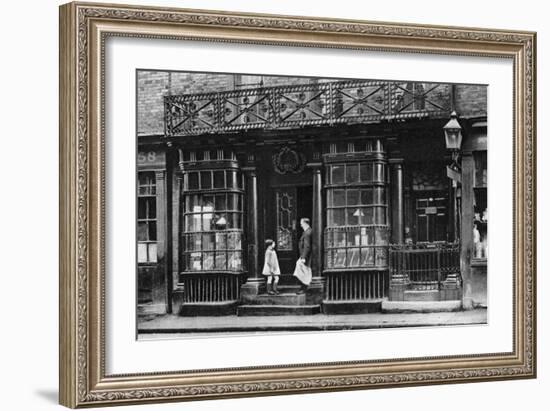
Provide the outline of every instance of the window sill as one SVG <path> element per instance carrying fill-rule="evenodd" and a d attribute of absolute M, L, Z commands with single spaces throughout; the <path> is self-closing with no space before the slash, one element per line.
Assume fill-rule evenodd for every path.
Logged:
<path fill-rule="evenodd" d="M 349 272 L 374 271 L 385 271 L 389 270 L 387 265 L 385 266 L 381 266 L 361 267 L 355 267 L 333 268 L 325 269 L 324 268 L 323 273 L 328 273 Z"/>

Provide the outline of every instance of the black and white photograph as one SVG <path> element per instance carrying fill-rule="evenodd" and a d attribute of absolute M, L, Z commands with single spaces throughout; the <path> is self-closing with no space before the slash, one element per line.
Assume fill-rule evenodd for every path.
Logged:
<path fill-rule="evenodd" d="M 250 333 L 327 331 L 429 326 L 456 326 L 487 323 L 488 208 L 487 195 L 487 85 L 394 80 L 293 77 L 253 74 L 168 71 L 141 69 L 136 71 L 137 166 L 136 187 L 137 339 L 169 338 Z"/>

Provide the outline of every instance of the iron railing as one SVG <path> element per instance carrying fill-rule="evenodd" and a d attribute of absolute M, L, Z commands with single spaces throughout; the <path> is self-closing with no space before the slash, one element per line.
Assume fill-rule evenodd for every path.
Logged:
<path fill-rule="evenodd" d="M 254 129 L 278 129 L 358 123 L 400 119 L 429 117 L 436 118 L 449 116 L 451 104 L 451 84 L 378 81 L 360 80 L 343 81 L 254 88 L 220 92 L 166 96 L 164 100 L 165 136 L 181 136 L 211 133 L 220 133 Z"/>
<path fill-rule="evenodd" d="M 325 273 L 326 283 L 326 288 L 325 299 L 328 301 L 352 301 L 379 300 L 387 297 L 389 284 L 387 271 L 351 271 L 347 272 L 335 272 Z"/>
<path fill-rule="evenodd" d="M 207 303 L 220 302 L 237 301 L 240 296 L 240 288 L 246 279 L 245 276 L 236 274 L 210 274 L 194 275 L 186 274 L 180 277 L 184 292 L 183 303 Z"/>
<path fill-rule="evenodd" d="M 420 290 L 437 290 L 442 282 L 451 274 L 460 274 L 460 248 L 459 243 L 424 243 L 426 244 L 404 245 L 390 245 L 389 253 L 390 259 L 390 274 L 391 278 L 401 277 L 407 279 L 410 283 L 411 289 Z"/>

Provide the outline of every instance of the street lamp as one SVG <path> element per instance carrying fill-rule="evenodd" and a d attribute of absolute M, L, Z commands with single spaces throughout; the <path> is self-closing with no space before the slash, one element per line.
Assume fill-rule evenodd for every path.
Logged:
<path fill-rule="evenodd" d="M 445 135 L 445 141 L 447 150 L 450 150 L 452 154 L 453 166 L 456 166 L 458 169 L 458 158 L 461 147 L 462 141 L 462 128 L 459 123 L 457 118 L 457 114 L 454 110 L 451 114 L 451 118 L 443 128 Z"/>

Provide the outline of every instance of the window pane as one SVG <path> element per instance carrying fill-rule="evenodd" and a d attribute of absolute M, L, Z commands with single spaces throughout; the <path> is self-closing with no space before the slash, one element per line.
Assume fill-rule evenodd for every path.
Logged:
<path fill-rule="evenodd" d="M 230 270 L 237 271 L 242 269 L 242 253 L 240 252 L 230 252 L 228 255 L 228 269 Z"/>
<path fill-rule="evenodd" d="M 360 230 L 358 229 L 354 229 L 356 230 L 351 230 L 347 232 L 347 246 L 359 246 L 360 244 Z"/>
<path fill-rule="evenodd" d="M 186 246 L 185 246 L 187 251 L 200 251 L 201 249 L 201 235 L 199 234 L 188 234 L 187 237 Z"/>
<path fill-rule="evenodd" d="M 202 171 L 201 173 L 200 171 L 201 181 L 201 189 L 205 190 L 206 189 L 211 189 L 212 187 L 212 179 L 211 172 L 209 171 Z"/>
<path fill-rule="evenodd" d="M 241 248 L 241 234 L 236 232 L 231 232 L 233 233 L 229 233 L 227 243 L 227 248 L 230 250 L 240 250 Z"/>
<path fill-rule="evenodd" d="M 385 191 L 385 189 L 380 187 L 374 189 L 374 195 L 375 193 L 374 199 L 374 203 L 381 204 L 386 204 Z"/>
<path fill-rule="evenodd" d="M 233 224 L 234 224 L 232 228 L 238 229 L 242 229 L 243 227 L 242 218 L 242 214 L 240 213 L 234 213 L 233 216 L 234 216 L 233 220 Z"/>
<path fill-rule="evenodd" d="M 139 172 L 138 175 L 138 186 L 139 188 L 138 193 L 142 195 L 154 195 L 156 190 L 155 189 L 156 180 L 155 177 L 154 172 Z"/>
<path fill-rule="evenodd" d="M 333 165 L 332 167 L 331 165 L 332 173 L 332 178 L 331 180 L 332 184 L 344 183 L 344 166 L 342 165 Z"/>
<path fill-rule="evenodd" d="M 143 198 L 138 198 L 138 219 L 142 219 L 146 218 L 146 198 L 141 197 Z"/>
<path fill-rule="evenodd" d="M 346 263 L 346 250 L 344 249 L 337 249 L 339 250 L 335 250 L 334 265 L 335 268 L 341 268 L 345 267 Z"/>
<path fill-rule="evenodd" d="M 189 268 L 192 270 L 201 270 L 202 268 L 202 253 L 198 252 L 196 252 L 190 254 L 190 263 Z"/>
<path fill-rule="evenodd" d="M 215 210 L 218 211 L 223 211 L 227 209 L 226 200 L 226 195 L 224 194 L 219 194 L 215 196 Z M 231 199 L 231 195 L 229 195 L 230 200 Z"/>
<path fill-rule="evenodd" d="M 334 235 L 333 231 L 326 231 L 324 235 L 325 244 L 325 248 L 329 248 L 334 247 Z"/>
<path fill-rule="evenodd" d="M 214 171 L 214 188 L 224 188 L 225 186 L 224 175 L 224 171 Z"/>
<path fill-rule="evenodd" d="M 202 207 L 202 211 L 211 212 L 215 211 L 214 210 L 214 195 L 205 195 L 203 196 Z"/>
<path fill-rule="evenodd" d="M 388 230 L 380 228 L 377 228 L 375 232 L 376 234 L 376 244 L 379 245 L 385 245 L 389 243 L 389 234 Z"/>
<path fill-rule="evenodd" d="M 214 225 L 211 229 L 220 230 L 224 230 L 231 227 L 230 224 L 233 222 L 229 220 L 232 220 L 229 213 L 220 213 L 215 215 L 214 220 Z"/>
<path fill-rule="evenodd" d="M 148 261 L 156 263 L 157 261 L 157 243 L 149 243 L 148 246 Z"/>
<path fill-rule="evenodd" d="M 487 151 L 481 152 L 474 152 L 475 171 L 474 186 L 477 187 L 487 187 Z"/>
<path fill-rule="evenodd" d="M 205 231 L 209 231 L 214 230 L 213 217 L 214 217 L 213 213 L 205 213 L 203 214 L 202 215 L 202 230 Z"/>
<path fill-rule="evenodd" d="M 331 190 L 333 194 L 333 204 L 332 204 L 328 206 L 334 206 L 336 207 L 341 206 L 345 206 L 346 201 L 345 194 L 345 190 Z"/>
<path fill-rule="evenodd" d="M 360 194 L 359 190 L 355 189 L 348 189 L 347 192 L 347 205 L 355 205 L 359 204 L 359 200 Z"/>
<path fill-rule="evenodd" d="M 185 217 L 186 220 L 185 224 L 186 230 L 188 232 L 192 232 L 201 231 L 201 214 L 192 214 Z"/>
<path fill-rule="evenodd" d="M 226 252 L 217 252 L 215 258 L 215 268 L 218 269 L 226 270 L 227 268 L 227 256 Z"/>
<path fill-rule="evenodd" d="M 345 213 L 344 215 L 345 210 L 343 209 L 335 209 L 333 210 L 329 210 L 328 215 L 328 225 L 331 226 L 344 226 L 345 224 Z"/>
<path fill-rule="evenodd" d="M 361 191 L 361 203 L 364 205 L 371 205 L 373 202 L 373 189 L 364 189 L 362 190 Z"/>
<path fill-rule="evenodd" d="M 197 172 L 192 172 L 188 174 L 188 189 L 193 190 L 199 189 L 199 185 L 198 174 Z"/>
<path fill-rule="evenodd" d="M 142 263 L 147 262 L 147 243 L 138 243 L 137 254 L 138 252 L 138 263 Z"/>
<path fill-rule="evenodd" d="M 375 224 L 386 224 L 385 213 L 385 207 L 375 207 Z"/>
<path fill-rule="evenodd" d="M 187 212 L 200 212 L 201 210 L 200 200 L 200 196 L 196 194 L 195 194 L 191 196 L 187 196 L 186 205 L 187 203 L 186 208 Z"/>
<path fill-rule="evenodd" d="M 227 184 L 227 188 L 238 188 L 237 185 L 236 171 L 232 170 L 226 172 Z"/>
<path fill-rule="evenodd" d="M 349 183 L 354 183 L 359 181 L 359 165 L 357 164 L 347 164 L 346 167 L 346 182 Z"/>
<path fill-rule="evenodd" d="M 363 182 L 371 182 L 373 178 L 372 163 L 362 163 L 360 166 L 360 180 Z"/>
<path fill-rule="evenodd" d="M 356 267 L 360 265 L 360 253 L 359 248 L 350 248 L 352 249 L 348 249 L 348 259 L 347 266 L 350 267 Z"/>
<path fill-rule="evenodd" d="M 362 208 L 364 216 L 362 216 L 362 224 L 365 225 L 369 225 L 374 223 L 374 212 L 372 207 Z"/>
<path fill-rule="evenodd" d="M 234 210 L 237 211 L 242 211 L 242 195 L 238 194 L 230 194 L 228 196 L 230 200 L 229 202 L 228 209 Z"/>
<path fill-rule="evenodd" d="M 374 230 L 371 228 L 367 228 L 363 227 L 362 229 L 361 227 L 361 245 L 364 246 L 369 245 L 373 245 L 374 243 Z"/>
<path fill-rule="evenodd" d="M 334 232 L 334 246 L 339 247 L 345 247 L 346 243 L 346 233 L 343 231 L 338 231 Z"/>
<path fill-rule="evenodd" d="M 207 251 L 215 250 L 214 249 L 214 233 L 207 233 L 202 235 L 203 240 L 202 245 L 202 250 Z"/>
<path fill-rule="evenodd" d="M 148 213 L 147 218 L 152 219 L 156 219 L 156 198 L 154 197 L 150 198 L 147 198 L 147 205 L 148 205 L 147 209 Z"/>
<path fill-rule="evenodd" d="M 148 230 L 147 223 L 145 222 L 138 222 L 137 233 L 137 240 L 140 241 L 146 241 L 149 239 L 148 236 Z"/>
<path fill-rule="evenodd" d="M 370 248 L 362 248 L 361 251 L 361 265 L 364 266 L 373 266 L 374 264 L 374 249 L 369 247 Z"/>
<path fill-rule="evenodd" d="M 216 250 L 225 250 L 227 247 L 227 238 L 226 233 L 222 233 L 216 233 Z"/>
<path fill-rule="evenodd" d="M 349 225 L 354 226 L 359 225 L 361 216 L 365 215 L 364 214 L 361 208 L 346 208 L 347 216 L 347 225 Z"/>
<path fill-rule="evenodd" d="M 383 266 L 387 265 L 387 251 L 385 248 L 377 247 L 376 250 L 376 265 L 379 266 Z"/>
<path fill-rule="evenodd" d="M 214 253 L 210 252 L 208 253 L 203 253 L 203 269 L 206 270 L 213 270 L 214 268 Z"/>
<path fill-rule="evenodd" d="M 157 240 L 156 221 L 149 221 L 148 224 L 149 231 L 149 235 L 148 240 L 155 241 Z"/>

